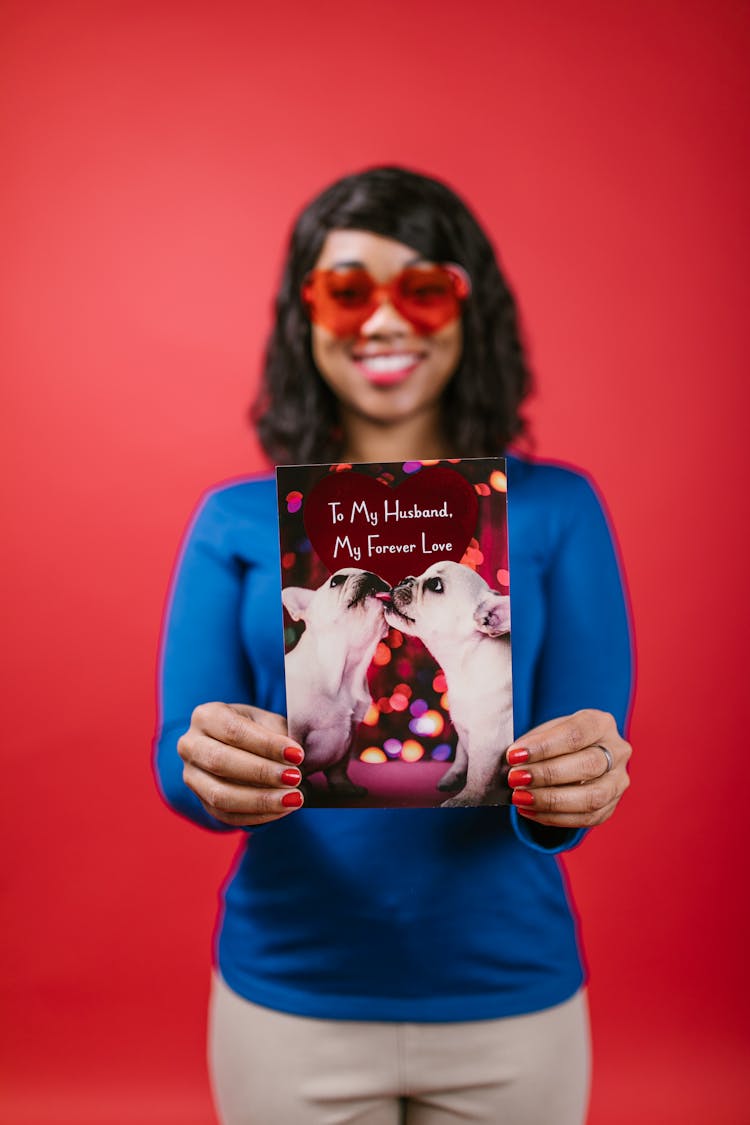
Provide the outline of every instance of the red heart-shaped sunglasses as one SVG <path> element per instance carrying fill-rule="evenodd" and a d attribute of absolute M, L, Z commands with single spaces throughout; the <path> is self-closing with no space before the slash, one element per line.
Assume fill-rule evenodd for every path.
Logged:
<path fill-rule="evenodd" d="M 379 284 L 363 266 L 313 270 L 306 276 L 302 289 L 302 296 L 311 319 L 341 337 L 355 336 L 382 303 L 387 300 L 420 334 L 426 335 L 435 332 L 459 316 L 462 304 L 471 292 L 470 280 L 463 268 L 453 263 L 430 265 L 412 265 L 405 268 L 387 282 Z"/>

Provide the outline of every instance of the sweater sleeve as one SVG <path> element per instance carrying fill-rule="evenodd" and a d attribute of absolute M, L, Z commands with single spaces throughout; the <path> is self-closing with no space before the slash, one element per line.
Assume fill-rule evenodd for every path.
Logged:
<path fill-rule="evenodd" d="M 624 732 L 630 706 L 632 687 L 632 648 L 630 624 L 618 558 L 605 513 L 592 485 L 582 475 L 564 472 L 563 518 L 546 574 L 546 628 L 534 685 L 533 726 L 589 707 L 612 713 L 620 733 Z M 526 820 L 511 806 L 511 820 L 517 835 L 530 846 L 551 854 L 571 849 L 581 841 L 587 830 L 551 827 Z"/>
<path fill-rule="evenodd" d="M 216 832 L 237 831 L 208 814 L 195 794 L 183 783 L 183 763 L 177 751 L 178 738 L 189 728 L 193 708 L 208 701 L 252 702 L 252 675 L 241 644 L 240 609 L 244 564 L 231 550 L 231 524 L 216 493 L 210 493 L 202 502 L 188 530 L 176 565 L 163 624 L 159 668 L 158 723 L 154 746 L 154 765 L 157 783 L 164 799 L 174 811 L 203 827 Z"/>

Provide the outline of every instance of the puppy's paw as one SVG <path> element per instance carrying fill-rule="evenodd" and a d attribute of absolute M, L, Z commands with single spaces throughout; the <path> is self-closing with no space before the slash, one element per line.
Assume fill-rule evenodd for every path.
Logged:
<path fill-rule="evenodd" d="M 319 806 L 323 804 L 322 798 L 323 792 L 320 785 L 315 785 L 306 778 L 303 778 L 298 787 L 302 793 L 304 798 L 304 806 L 307 808 Z"/>
<path fill-rule="evenodd" d="M 436 787 L 438 790 L 443 791 L 455 792 L 463 788 L 466 782 L 466 772 L 452 773 L 449 769 L 441 778 Z"/>
<path fill-rule="evenodd" d="M 457 795 L 441 803 L 439 807 L 444 808 L 454 807 L 459 808 L 473 807 L 478 803 L 474 800 Z"/>
<path fill-rule="evenodd" d="M 368 789 L 352 782 L 348 779 L 344 781 L 338 782 L 333 782 L 329 781 L 329 790 L 332 795 L 339 797 L 356 797 L 360 798 L 368 795 Z"/>

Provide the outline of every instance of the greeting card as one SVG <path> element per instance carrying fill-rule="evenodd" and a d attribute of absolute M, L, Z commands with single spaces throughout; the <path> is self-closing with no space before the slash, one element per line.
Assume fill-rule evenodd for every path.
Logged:
<path fill-rule="evenodd" d="M 507 481 L 504 458 L 374 464 L 294 466 L 277 468 L 288 719 L 290 733 L 305 749 L 303 788 L 307 805 L 378 807 L 455 806 L 510 803 L 503 755 L 513 738 L 507 516 Z"/>

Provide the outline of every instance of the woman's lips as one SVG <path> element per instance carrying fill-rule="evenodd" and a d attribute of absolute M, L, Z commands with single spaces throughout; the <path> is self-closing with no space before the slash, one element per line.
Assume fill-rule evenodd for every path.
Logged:
<path fill-rule="evenodd" d="M 354 355 L 353 360 L 356 366 L 363 376 L 372 384 L 378 386 L 387 386 L 402 382 L 409 377 L 424 357 L 422 353 L 404 352 L 390 352 L 367 355 Z"/>

